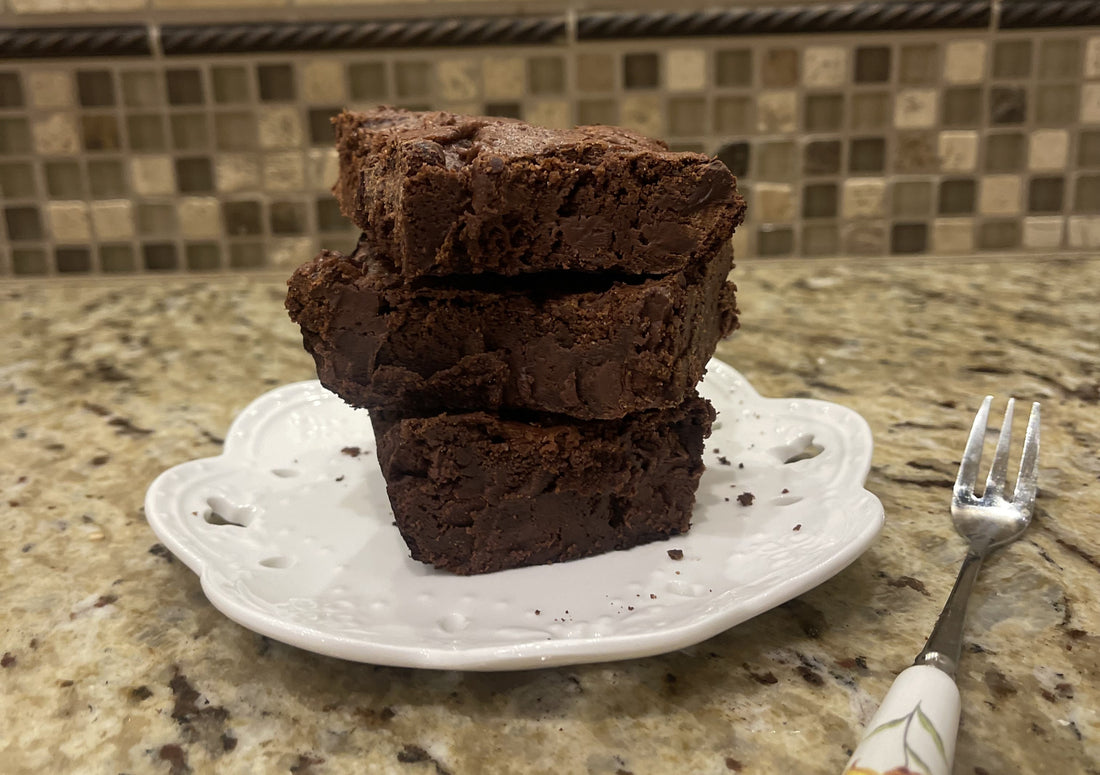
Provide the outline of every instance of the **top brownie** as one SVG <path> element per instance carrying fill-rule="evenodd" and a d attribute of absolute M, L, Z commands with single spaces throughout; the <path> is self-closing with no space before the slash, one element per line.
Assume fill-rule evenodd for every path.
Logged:
<path fill-rule="evenodd" d="M 703 154 L 670 152 L 665 144 L 614 126 L 585 126 L 570 130 L 551 130 L 508 119 L 464 116 L 446 112 L 413 112 L 384 107 L 367 112 L 345 112 L 334 118 L 341 173 L 334 190 L 342 209 L 395 264 L 392 270 L 408 278 L 430 275 L 489 273 L 512 275 L 549 270 L 616 271 L 634 274 L 664 274 L 677 271 L 716 251 L 742 219 L 745 205 L 726 166 Z"/>

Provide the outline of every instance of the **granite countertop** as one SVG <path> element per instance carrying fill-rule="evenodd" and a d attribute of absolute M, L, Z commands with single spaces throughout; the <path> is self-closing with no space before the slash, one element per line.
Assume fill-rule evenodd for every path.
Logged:
<path fill-rule="evenodd" d="M 189 459 L 217 454 L 230 419 L 271 386 L 313 377 L 312 364 L 282 309 L 283 277 L 12 281 L 0 285 L 0 559 L 0 768 L 6 773 L 368 772 L 429 773 L 837 773 L 891 680 L 917 654 L 954 580 L 964 549 L 946 514 L 950 484 L 975 406 L 985 392 L 1043 402 L 1043 447 L 1036 521 L 1025 537 L 990 560 L 977 585 L 959 679 L 964 707 L 955 772 L 968 774 L 1025 772 L 1100 773 L 1100 318 L 1100 258 L 1069 260 L 754 261 L 736 269 L 745 326 L 718 351 L 765 395 L 812 396 L 846 404 L 869 420 L 877 445 L 867 487 L 883 501 L 888 521 L 878 541 L 848 569 L 801 597 L 692 648 L 647 659 L 510 673 L 436 672 L 355 664 L 312 654 L 259 636 L 229 621 L 205 600 L 195 575 L 160 546 L 141 514 L 145 488 L 161 470 Z"/>

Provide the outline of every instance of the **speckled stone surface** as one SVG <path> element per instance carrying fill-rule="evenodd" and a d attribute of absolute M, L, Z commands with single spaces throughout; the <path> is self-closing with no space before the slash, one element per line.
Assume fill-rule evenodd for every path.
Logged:
<path fill-rule="evenodd" d="M 947 514 L 949 487 L 973 411 L 985 392 L 1043 401 L 1043 445 L 1037 518 L 1028 535 L 989 562 L 978 583 L 959 680 L 964 706 L 956 773 L 1100 773 L 1100 306 L 1100 259 L 1025 261 L 894 260 L 870 262 L 752 262 L 737 269 L 745 326 L 718 351 L 767 395 L 805 395 L 844 403 L 867 417 L 878 443 L 868 486 L 886 506 L 887 524 L 878 542 L 849 568 L 803 597 L 690 649 L 647 659 L 518 673 L 474 674 L 383 668 L 320 657 L 259 637 L 226 619 L 205 601 L 195 575 L 158 545 L 141 512 L 145 488 L 161 470 L 188 459 L 215 454 L 234 414 L 271 386 L 312 376 L 312 365 L 282 307 L 283 277 L 0 283 L 0 749 L 3 773 L 372 772 L 423 773 L 836 773 L 893 677 L 916 655 L 948 592 L 964 550 Z"/>

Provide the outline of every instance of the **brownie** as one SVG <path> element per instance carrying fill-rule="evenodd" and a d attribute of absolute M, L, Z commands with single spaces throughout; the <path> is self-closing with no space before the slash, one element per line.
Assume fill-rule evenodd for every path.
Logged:
<path fill-rule="evenodd" d="M 321 382 L 353 406 L 417 412 L 522 409 L 565 414 L 580 419 L 616 419 L 631 412 L 674 406 L 682 402 L 702 376 L 719 339 L 737 326 L 734 286 L 727 281 L 733 255 L 727 243 L 716 254 L 663 277 L 548 273 L 509 278 L 490 276 L 406 284 L 373 254 L 365 236 L 352 256 L 326 251 L 293 273 L 286 302 L 292 318 L 300 324 L 306 349 L 313 355 Z"/>
<path fill-rule="evenodd" d="M 516 120 L 466 116 L 445 112 L 413 112 L 384 107 L 366 112 L 344 112 L 334 119 L 341 172 L 334 189 L 344 215 L 354 221 L 393 263 L 393 270 L 406 277 L 488 272 L 507 275 L 550 270 L 603 271 L 663 275 L 680 269 L 717 250 L 743 218 L 744 202 L 737 191 L 735 178 L 721 162 L 703 154 L 670 152 L 665 144 L 617 127 L 588 126 L 567 130 L 545 129 Z"/>
<path fill-rule="evenodd" d="M 683 533 L 689 528 L 698 481 L 703 470 L 702 453 L 715 413 L 709 402 L 694 394 L 674 408 L 633 414 L 621 420 L 578 421 L 548 416 L 511 418 L 506 415 L 481 412 L 397 419 L 384 412 L 372 413 L 380 462 L 397 525 L 414 559 L 463 575 L 570 560 L 629 547 Z"/>

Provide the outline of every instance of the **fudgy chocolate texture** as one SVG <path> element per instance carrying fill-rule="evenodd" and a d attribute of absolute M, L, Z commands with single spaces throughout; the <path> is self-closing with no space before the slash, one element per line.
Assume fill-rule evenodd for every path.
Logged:
<path fill-rule="evenodd" d="M 685 532 L 688 528 L 702 466 L 703 444 L 716 414 L 708 402 L 694 394 L 672 409 L 634 414 L 622 420 L 584 422 L 548 417 L 513 420 L 485 412 L 394 420 L 382 412 L 372 413 L 380 463 L 398 527 L 414 559 L 463 575 L 570 560 L 634 546 Z"/>
<path fill-rule="evenodd" d="M 347 111 L 334 118 L 341 171 L 334 189 L 344 215 L 354 221 L 393 263 L 393 270 L 406 277 L 488 272 L 509 275 L 548 270 L 619 271 L 632 274 L 668 274 L 716 251 L 743 218 L 744 202 L 736 190 L 736 180 L 723 163 L 703 154 L 670 152 L 665 144 L 620 128 L 592 125 L 569 130 L 549 130 L 514 120 L 466 116 L 443 112 L 411 112 L 385 107 L 363 113 Z"/>
<path fill-rule="evenodd" d="M 365 237 L 351 257 L 327 251 L 298 269 L 290 279 L 287 304 L 291 317 L 300 324 L 306 349 L 314 356 L 320 381 L 353 406 L 400 410 L 415 414 L 516 408 L 565 414 L 580 419 L 615 419 L 636 411 L 675 406 L 688 396 L 702 375 L 719 339 L 738 324 L 733 285 L 726 280 L 733 258 L 727 244 L 715 255 L 668 276 L 652 278 L 560 273 L 510 278 L 482 275 L 468 283 L 455 280 L 408 285 L 371 254 Z"/>

